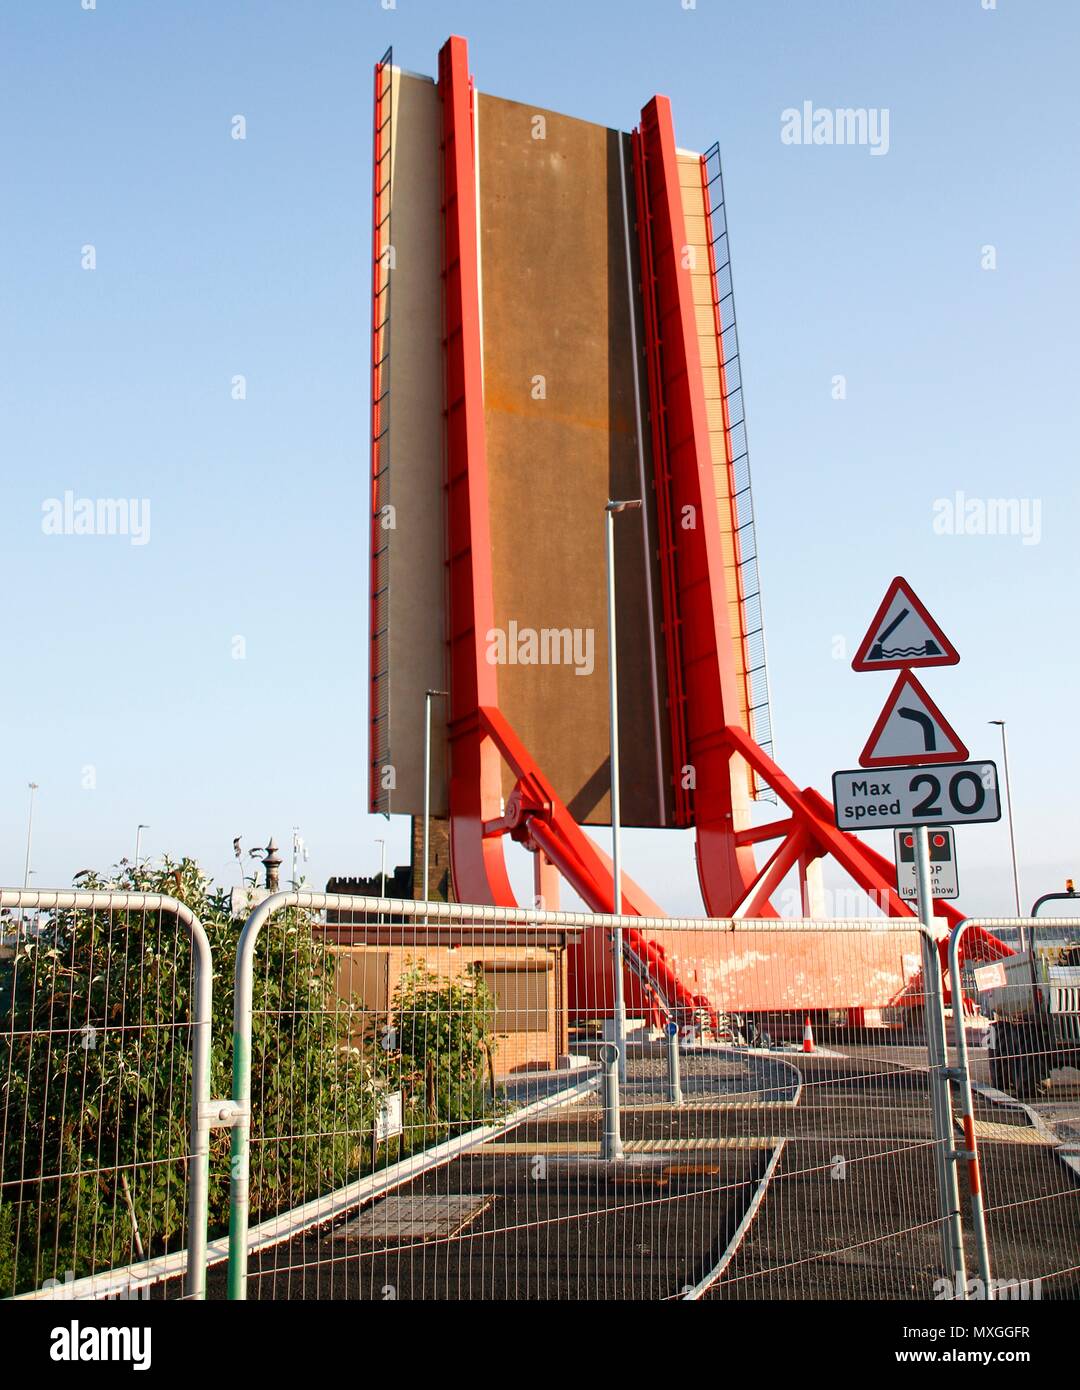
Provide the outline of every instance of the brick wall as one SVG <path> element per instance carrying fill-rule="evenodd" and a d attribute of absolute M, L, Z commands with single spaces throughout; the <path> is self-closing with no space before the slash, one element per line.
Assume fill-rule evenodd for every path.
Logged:
<path fill-rule="evenodd" d="M 449 870 L 449 853 L 450 839 L 448 818 L 431 817 L 429 833 L 429 892 L 431 901 L 453 901 Z M 423 898 L 423 850 L 424 824 L 422 816 L 413 816 L 412 821 L 412 895 L 415 901 Z"/>
<path fill-rule="evenodd" d="M 391 1023 L 390 1004 L 401 973 L 413 962 L 422 963 L 442 980 L 459 979 L 479 964 L 496 1001 L 495 1040 L 492 1053 L 497 1076 L 523 1070 L 555 1068 L 559 1056 L 568 1051 L 566 998 L 567 972 L 565 948 L 552 947 L 508 947 L 464 946 L 453 948 L 439 946 L 355 945 L 332 948 L 337 959 L 337 990 L 340 997 L 360 1002 L 374 1016 L 380 1032 Z"/>

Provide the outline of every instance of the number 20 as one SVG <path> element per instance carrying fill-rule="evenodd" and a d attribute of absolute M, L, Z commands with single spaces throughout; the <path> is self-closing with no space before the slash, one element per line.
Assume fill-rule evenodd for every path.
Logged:
<path fill-rule="evenodd" d="M 960 816 L 970 816 L 978 814 L 985 803 L 986 795 L 980 778 L 973 771 L 964 770 L 953 774 L 948 783 L 948 798 L 951 808 Z M 924 772 L 912 778 L 908 789 L 913 793 L 925 787 L 929 789 L 925 798 L 912 808 L 912 816 L 937 817 L 943 814 L 942 807 L 936 804 L 942 792 L 941 781 L 935 774 Z M 966 801 L 961 794 L 965 784 L 974 789 L 974 797 Z"/>

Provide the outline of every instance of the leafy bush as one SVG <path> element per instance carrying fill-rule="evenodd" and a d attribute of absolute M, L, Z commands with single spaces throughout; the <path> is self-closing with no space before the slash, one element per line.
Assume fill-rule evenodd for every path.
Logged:
<path fill-rule="evenodd" d="M 471 970 L 465 978 L 446 981 L 421 963 L 412 961 L 400 977 L 391 1001 L 402 1068 L 414 1093 L 422 1084 L 426 1108 L 434 1121 L 452 1125 L 496 1112 L 490 1045 L 495 1023 L 495 1001 L 479 968 Z"/>
<path fill-rule="evenodd" d="M 79 909 L 14 924 L 14 955 L 0 963 L 0 1294 L 39 1286 L 44 1278 L 69 1271 L 79 1276 L 184 1245 L 191 1064 L 192 959 L 187 933 L 170 912 L 100 913 Z M 260 939 L 256 957 L 252 1060 L 251 1215 L 255 1222 L 348 1182 L 371 1168 L 375 1115 L 386 1091 L 402 1088 L 407 1132 L 379 1155 L 381 1160 L 430 1142 L 450 1123 L 490 1109 L 481 1080 L 494 1009 L 482 980 L 441 984 L 428 972 L 412 970 L 394 997 L 401 1016 L 400 1057 L 379 1045 L 371 1019 L 336 995 L 334 954 L 311 929 L 310 915 L 292 909 L 275 917 Z M 239 926 L 231 920 L 229 891 L 215 891 L 194 861 L 186 858 L 154 869 L 125 866 L 111 882 L 81 874 L 79 887 L 169 894 L 189 906 L 205 927 L 215 959 L 211 1095 L 230 1095 L 233 966 Z M 212 1235 L 227 1229 L 230 1131 L 211 1131 L 210 1227 Z"/>

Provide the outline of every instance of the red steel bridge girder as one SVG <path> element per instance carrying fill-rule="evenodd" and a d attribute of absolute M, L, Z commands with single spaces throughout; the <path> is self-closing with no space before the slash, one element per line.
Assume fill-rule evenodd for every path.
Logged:
<path fill-rule="evenodd" d="M 483 637 L 494 625 L 483 390 L 472 94 L 466 40 L 451 36 L 440 52 L 438 85 L 442 112 L 443 218 L 445 325 L 445 415 L 447 470 L 446 489 L 449 649 L 449 796 L 451 867 L 455 894 L 460 901 L 516 907 L 500 839 L 484 835 L 484 825 L 501 813 L 501 761 L 480 720 L 479 707 L 498 705 L 496 668 L 485 660 Z"/>
<path fill-rule="evenodd" d="M 677 799 L 682 821 L 696 824 L 699 881 L 709 917 L 776 916 L 770 897 L 790 870 L 829 854 L 894 917 L 914 915 L 895 892 L 892 863 L 833 825 L 831 805 L 817 791 L 797 789 L 743 728 L 731 722 L 740 707 L 733 643 L 720 581 L 722 560 L 701 368 L 690 283 L 676 253 L 686 243 L 670 106 L 659 96 L 646 107 L 633 141 L 639 220 L 664 602 L 665 647 L 669 662 L 675 776 L 689 763 L 697 781 L 691 797 Z M 555 866 L 595 912 L 611 912 L 615 898 L 610 860 L 576 823 L 499 709 L 496 668 L 485 660 L 484 637 L 495 624 L 483 394 L 472 85 L 464 39 L 450 38 L 440 53 L 438 87 L 442 113 L 446 470 L 451 871 L 458 900 L 515 907 L 501 840 L 507 832 Z M 790 813 L 769 828 L 750 828 L 741 822 L 748 766 L 773 788 Z M 631 932 L 630 945 L 665 995 L 686 1012 L 705 1004 L 674 976 L 656 945 Z M 623 905 L 629 915 L 664 915 L 639 887 L 624 878 Z M 973 935 L 971 948 L 994 960 L 1007 949 L 986 934 Z M 752 846 L 770 837 L 781 842 L 759 871 Z M 504 758 L 518 778 L 505 811 L 501 791 Z M 673 518 L 692 506 L 699 524 L 676 531 Z M 944 904 L 938 912 L 951 922 L 960 915 Z"/>
<path fill-rule="evenodd" d="M 682 692 L 682 709 L 672 709 L 673 761 L 677 778 L 687 766 L 694 771 L 690 812 L 698 834 L 697 869 L 706 910 L 710 916 L 728 916 L 758 878 L 752 850 L 739 844 L 734 834 L 748 778 L 725 741 L 724 730 L 740 709 L 733 641 L 721 589 L 723 560 L 702 371 L 691 282 L 682 258 L 687 241 L 670 102 L 658 95 L 644 109 L 632 146 L 639 197 L 638 226 L 646 316 L 647 356 L 657 482 L 666 631 L 675 638 L 667 643 L 670 689 Z M 766 899 L 759 904 L 762 913 L 775 915 Z M 681 525 L 687 515 L 694 520 L 691 526 Z"/>

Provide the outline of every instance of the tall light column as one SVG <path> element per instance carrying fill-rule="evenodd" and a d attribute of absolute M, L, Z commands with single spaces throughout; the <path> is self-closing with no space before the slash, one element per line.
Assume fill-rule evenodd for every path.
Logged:
<path fill-rule="evenodd" d="M 1010 842 L 1016 919 L 1022 919 L 1021 899 L 1016 846 L 1015 840 L 1013 810 L 1007 742 L 1006 720 L 989 720 L 990 724 L 999 727 L 1001 736 L 1007 809 L 1007 820 Z M 1026 934 L 1024 928 L 1020 925 L 1018 942 L 1021 953 L 1026 949 Z"/>
<path fill-rule="evenodd" d="M 29 884 L 31 857 L 32 834 L 35 794 L 39 784 L 32 782 L 27 785 L 30 791 L 27 836 L 24 869 L 24 877 L 23 888 L 28 888 Z"/>
<path fill-rule="evenodd" d="M 621 816 L 617 661 L 616 596 L 614 549 L 614 516 L 626 510 L 641 510 L 641 499 L 619 501 L 609 500 L 605 509 L 608 629 L 609 687 L 609 721 L 611 792 L 613 890 L 613 908 L 617 919 L 622 911 L 621 872 Z M 626 1081 L 626 1027 L 623 967 L 623 927 L 617 922 L 612 933 L 612 950 L 614 971 L 615 1043 L 618 1049 L 618 1076 L 621 1083 Z"/>
<path fill-rule="evenodd" d="M 429 899 L 429 858 L 431 767 L 431 714 L 433 698 L 448 697 L 447 691 L 428 689 L 425 698 L 424 790 L 423 843 L 423 900 L 425 904 Z"/>

